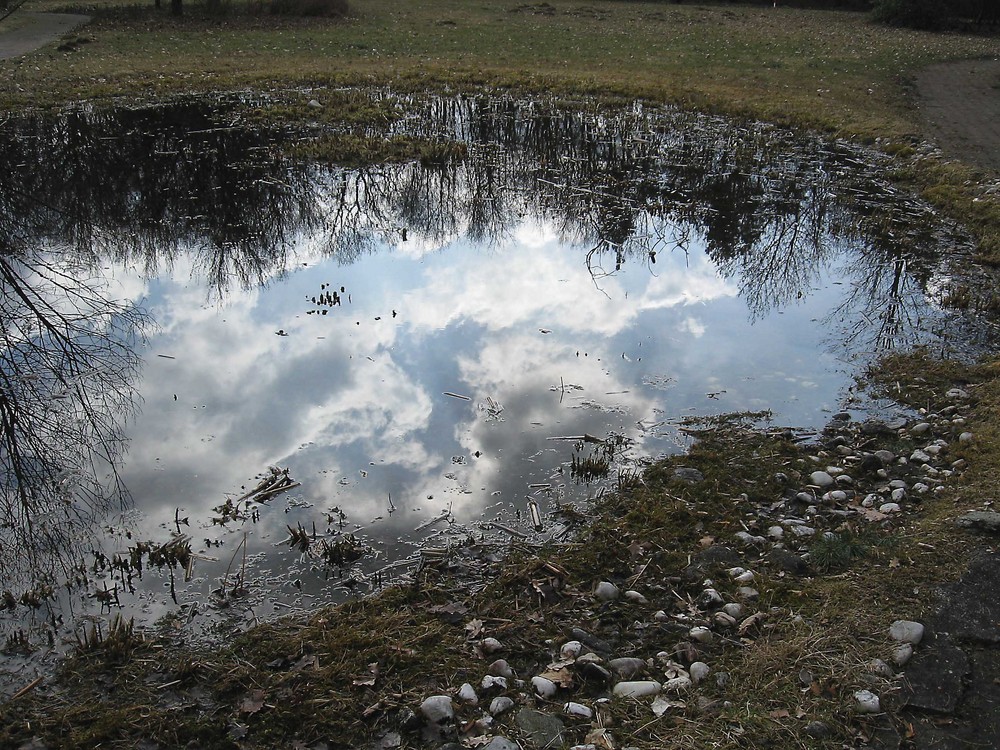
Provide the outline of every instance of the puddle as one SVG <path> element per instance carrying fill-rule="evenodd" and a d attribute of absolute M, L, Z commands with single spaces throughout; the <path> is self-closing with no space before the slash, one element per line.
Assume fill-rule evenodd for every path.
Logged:
<path fill-rule="evenodd" d="M 8 121 L 0 131 L 0 154 L 10 169 L 0 176 L 5 335 L 0 388 L 5 509 L 2 627 L 7 680 L 17 685 L 87 626 L 118 614 L 200 635 L 363 594 L 408 576 L 426 559 L 460 545 L 562 538 L 571 528 L 559 506 L 582 508 L 622 471 L 686 445 L 678 424 L 687 415 L 769 410 L 773 424 L 815 431 L 846 404 L 860 415 L 864 404 L 850 390 L 853 374 L 872 354 L 924 342 L 938 347 L 976 345 L 980 331 L 937 304 L 950 282 L 947 254 L 964 245 L 928 209 L 885 180 L 887 166 L 876 155 L 762 126 L 739 126 L 717 119 L 640 107 L 616 117 L 501 99 L 409 102 L 412 113 L 395 130 L 468 145 L 449 159 L 351 169 L 293 160 L 287 146 L 303 134 L 244 128 L 236 106 L 195 101 L 159 107 Z"/>

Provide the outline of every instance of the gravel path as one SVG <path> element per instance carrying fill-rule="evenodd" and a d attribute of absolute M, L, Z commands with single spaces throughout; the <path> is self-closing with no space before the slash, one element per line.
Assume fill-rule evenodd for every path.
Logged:
<path fill-rule="evenodd" d="M 77 14 L 18 11 L 12 18 L 18 22 L 15 28 L 0 33 L 0 59 L 16 58 L 25 55 L 53 42 L 63 35 L 83 25 L 90 20 L 90 16 Z"/>
<path fill-rule="evenodd" d="M 919 73 L 916 79 L 917 103 L 928 136 L 938 144 L 947 157 L 958 159 L 987 170 L 1000 172 L 1000 59 L 957 62 L 930 66 Z"/>

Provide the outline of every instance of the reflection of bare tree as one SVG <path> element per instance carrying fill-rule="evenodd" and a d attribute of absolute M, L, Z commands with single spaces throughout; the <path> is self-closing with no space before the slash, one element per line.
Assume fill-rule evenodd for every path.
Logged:
<path fill-rule="evenodd" d="M 79 531 L 73 526 L 123 502 L 127 496 L 115 468 L 123 450 L 122 422 L 134 409 L 133 377 L 137 368 L 136 338 L 141 335 L 143 316 L 134 306 L 109 300 L 96 285 L 80 280 L 79 269 L 67 267 L 39 253 L 29 258 L 0 255 L 0 495 L 3 523 L 0 532 L 3 559 L 8 562 L 4 577 L 12 576 L 15 560 L 35 566 L 42 560 L 67 561 L 62 553 L 72 548 Z"/>

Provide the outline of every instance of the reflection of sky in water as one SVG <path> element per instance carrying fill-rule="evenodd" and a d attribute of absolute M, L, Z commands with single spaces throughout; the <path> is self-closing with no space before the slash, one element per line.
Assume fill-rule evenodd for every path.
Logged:
<path fill-rule="evenodd" d="M 326 527 L 325 512 L 339 506 L 383 556 L 380 565 L 413 552 L 413 543 L 447 524 L 416 528 L 448 508 L 464 527 L 499 514 L 527 532 L 517 518 L 532 484 L 550 484 L 560 500 L 583 501 L 591 491 L 568 477 L 573 444 L 550 437 L 620 433 L 635 441 L 632 456 L 676 451 L 680 441 L 665 421 L 690 413 L 772 409 L 779 424 L 819 426 L 848 380 L 846 369 L 823 351 L 823 317 L 839 296 L 839 286 L 821 286 L 799 304 L 772 312 L 752 324 L 737 291 L 698 250 L 659 254 L 655 263 L 629 262 L 618 273 L 594 279 L 577 248 L 561 245 L 545 227 L 523 225 L 504 247 L 478 248 L 460 241 L 410 254 L 405 243 L 345 266 L 312 256 L 263 288 L 206 305 L 207 294 L 184 268 L 148 284 L 146 303 L 162 328 L 152 337 L 140 389 L 144 401 L 123 474 L 143 515 L 144 536 L 164 535 L 179 507 L 195 540 L 223 538 L 225 546 L 198 550 L 228 563 L 245 530 L 252 550 L 269 549 L 289 536 L 285 524 Z M 272 501 L 256 523 L 201 528 L 214 506 L 254 484 L 253 477 L 270 465 L 287 466 L 302 486 Z M 343 286 L 342 306 L 318 306 L 310 298 Z M 501 420 L 489 415 L 488 398 L 503 406 Z M 285 546 L 279 556 L 290 561 L 298 554 Z M 213 567 L 199 561 L 196 569 L 204 575 Z M 202 578 L 199 589 L 218 585 Z"/>

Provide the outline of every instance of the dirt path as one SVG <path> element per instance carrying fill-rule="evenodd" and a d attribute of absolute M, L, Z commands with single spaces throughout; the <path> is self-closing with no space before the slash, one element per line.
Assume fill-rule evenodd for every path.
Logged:
<path fill-rule="evenodd" d="M 91 20 L 89 16 L 79 14 L 47 13 L 24 11 L 17 11 L 4 22 L 11 27 L 0 33 L 0 60 L 23 56 L 53 42 L 63 35 Z"/>
<path fill-rule="evenodd" d="M 935 65 L 921 71 L 916 78 L 917 103 L 927 135 L 940 146 L 945 155 L 1000 174 L 1000 60 L 979 60 Z"/>

